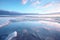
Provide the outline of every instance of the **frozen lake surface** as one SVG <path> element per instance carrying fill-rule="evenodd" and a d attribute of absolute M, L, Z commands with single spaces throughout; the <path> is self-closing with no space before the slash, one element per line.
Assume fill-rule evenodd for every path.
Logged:
<path fill-rule="evenodd" d="M 60 26 L 59 19 L 60 21 L 59 17 L 58 19 L 56 18 L 52 19 L 54 18 L 44 18 L 38 19 L 40 18 L 36 19 L 38 18 L 28 18 L 22 17 L 24 18 L 19 17 L 13 18 L 15 17 L 11 18 L 13 17 L 0 17 L 0 40 L 5 40 L 9 35 L 10 34 L 14 32 L 15 30 L 17 32 L 17 36 L 11 40 L 60 40 Z"/>

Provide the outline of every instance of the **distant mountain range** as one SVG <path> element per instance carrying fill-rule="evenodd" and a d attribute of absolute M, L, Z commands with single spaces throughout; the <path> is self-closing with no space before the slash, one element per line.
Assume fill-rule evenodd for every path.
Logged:
<path fill-rule="evenodd" d="M 20 13 L 16 12 L 12 11 L 14 12 L 10 11 L 0 10 L 0 15 L 37 15 L 37 13 Z"/>
<path fill-rule="evenodd" d="M 56 14 L 60 14 L 60 12 L 54 13 L 43 14 L 33 13 L 22 13 L 14 12 L 2 10 L 0 10 L 0 15 L 51 15 Z"/>
<path fill-rule="evenodd" d="M 0 10 L 0 15 L 20 15 L 22 13 L 12 12 L 8 11 Z"/>

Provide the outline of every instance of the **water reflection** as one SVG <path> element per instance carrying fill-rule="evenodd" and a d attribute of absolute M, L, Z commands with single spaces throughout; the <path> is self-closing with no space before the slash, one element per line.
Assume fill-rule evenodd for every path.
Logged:
<path fill-rule="evenodd" d="M 9 34 L 13 33 L 15 30 L 17 32 L 17 36 L 11 40 L 16 40 L 14 39 L 19 40 L 60 40 L 59 36 L 60 38 L 60 23 L 52 21 L 45 20 L 41 20 L 37 21 L 37 19 L 35 20 L 29 20 L 31 19 L 27 20 L 27 19 L 22 20 L 15 18 L 0 18 L 0 22 L 1 20 L 0 25 L 4 25 L 2 26 L 0 26 L 0 40 L 6 40 L 4 39 L 8 38 Z M 50 20 L 50 19 L 49 18 L 49 20 Z"/>

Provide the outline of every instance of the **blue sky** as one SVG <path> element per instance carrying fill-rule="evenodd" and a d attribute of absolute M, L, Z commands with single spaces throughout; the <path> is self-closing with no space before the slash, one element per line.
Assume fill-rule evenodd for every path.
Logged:
<path fill-rule="evenodd" d="M 35 13 L 44 14 L 49 13 L 60 12 L 60 0 L 0 0 L 0 10 L 1 10 L 14 11 L 22 13 Z"/>

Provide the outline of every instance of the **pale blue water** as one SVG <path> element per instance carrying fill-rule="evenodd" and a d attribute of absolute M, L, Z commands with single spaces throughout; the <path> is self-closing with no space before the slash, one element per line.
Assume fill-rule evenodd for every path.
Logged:
<path fill-rule="evenodd" d="M 54 27 L 49 25 L 48 27 L 46 24 L 43 24 L 37 21 L 18 21 L 14 22 L 16 21 L 13 22 L 9 21 L 11 22 L 7 25 L 0 28 L 0 40 L 4 40 L 9 34 L 15 31 L 19 32 L 17 33 L 23 34 L 24 30 L 23 32 L 24 29 L 27 30 L 28 33 L 32 34 L 41 38 L 42 39 L 47 40 L 47 38 L 50 38 L 50 40 L 60 40 L 60 32 L 59 32 L 55 30 L 48 30 L 43 27 L 47 27 L 52 28 Z M 7 19 L 6 18 L 4 19 L 0 19 L 0 24 L 6 22 Z M 21 36 L 23 35 L 19 35 Z M 38 30 L 38 31 L 37 32 L 37 30 Z"/>

